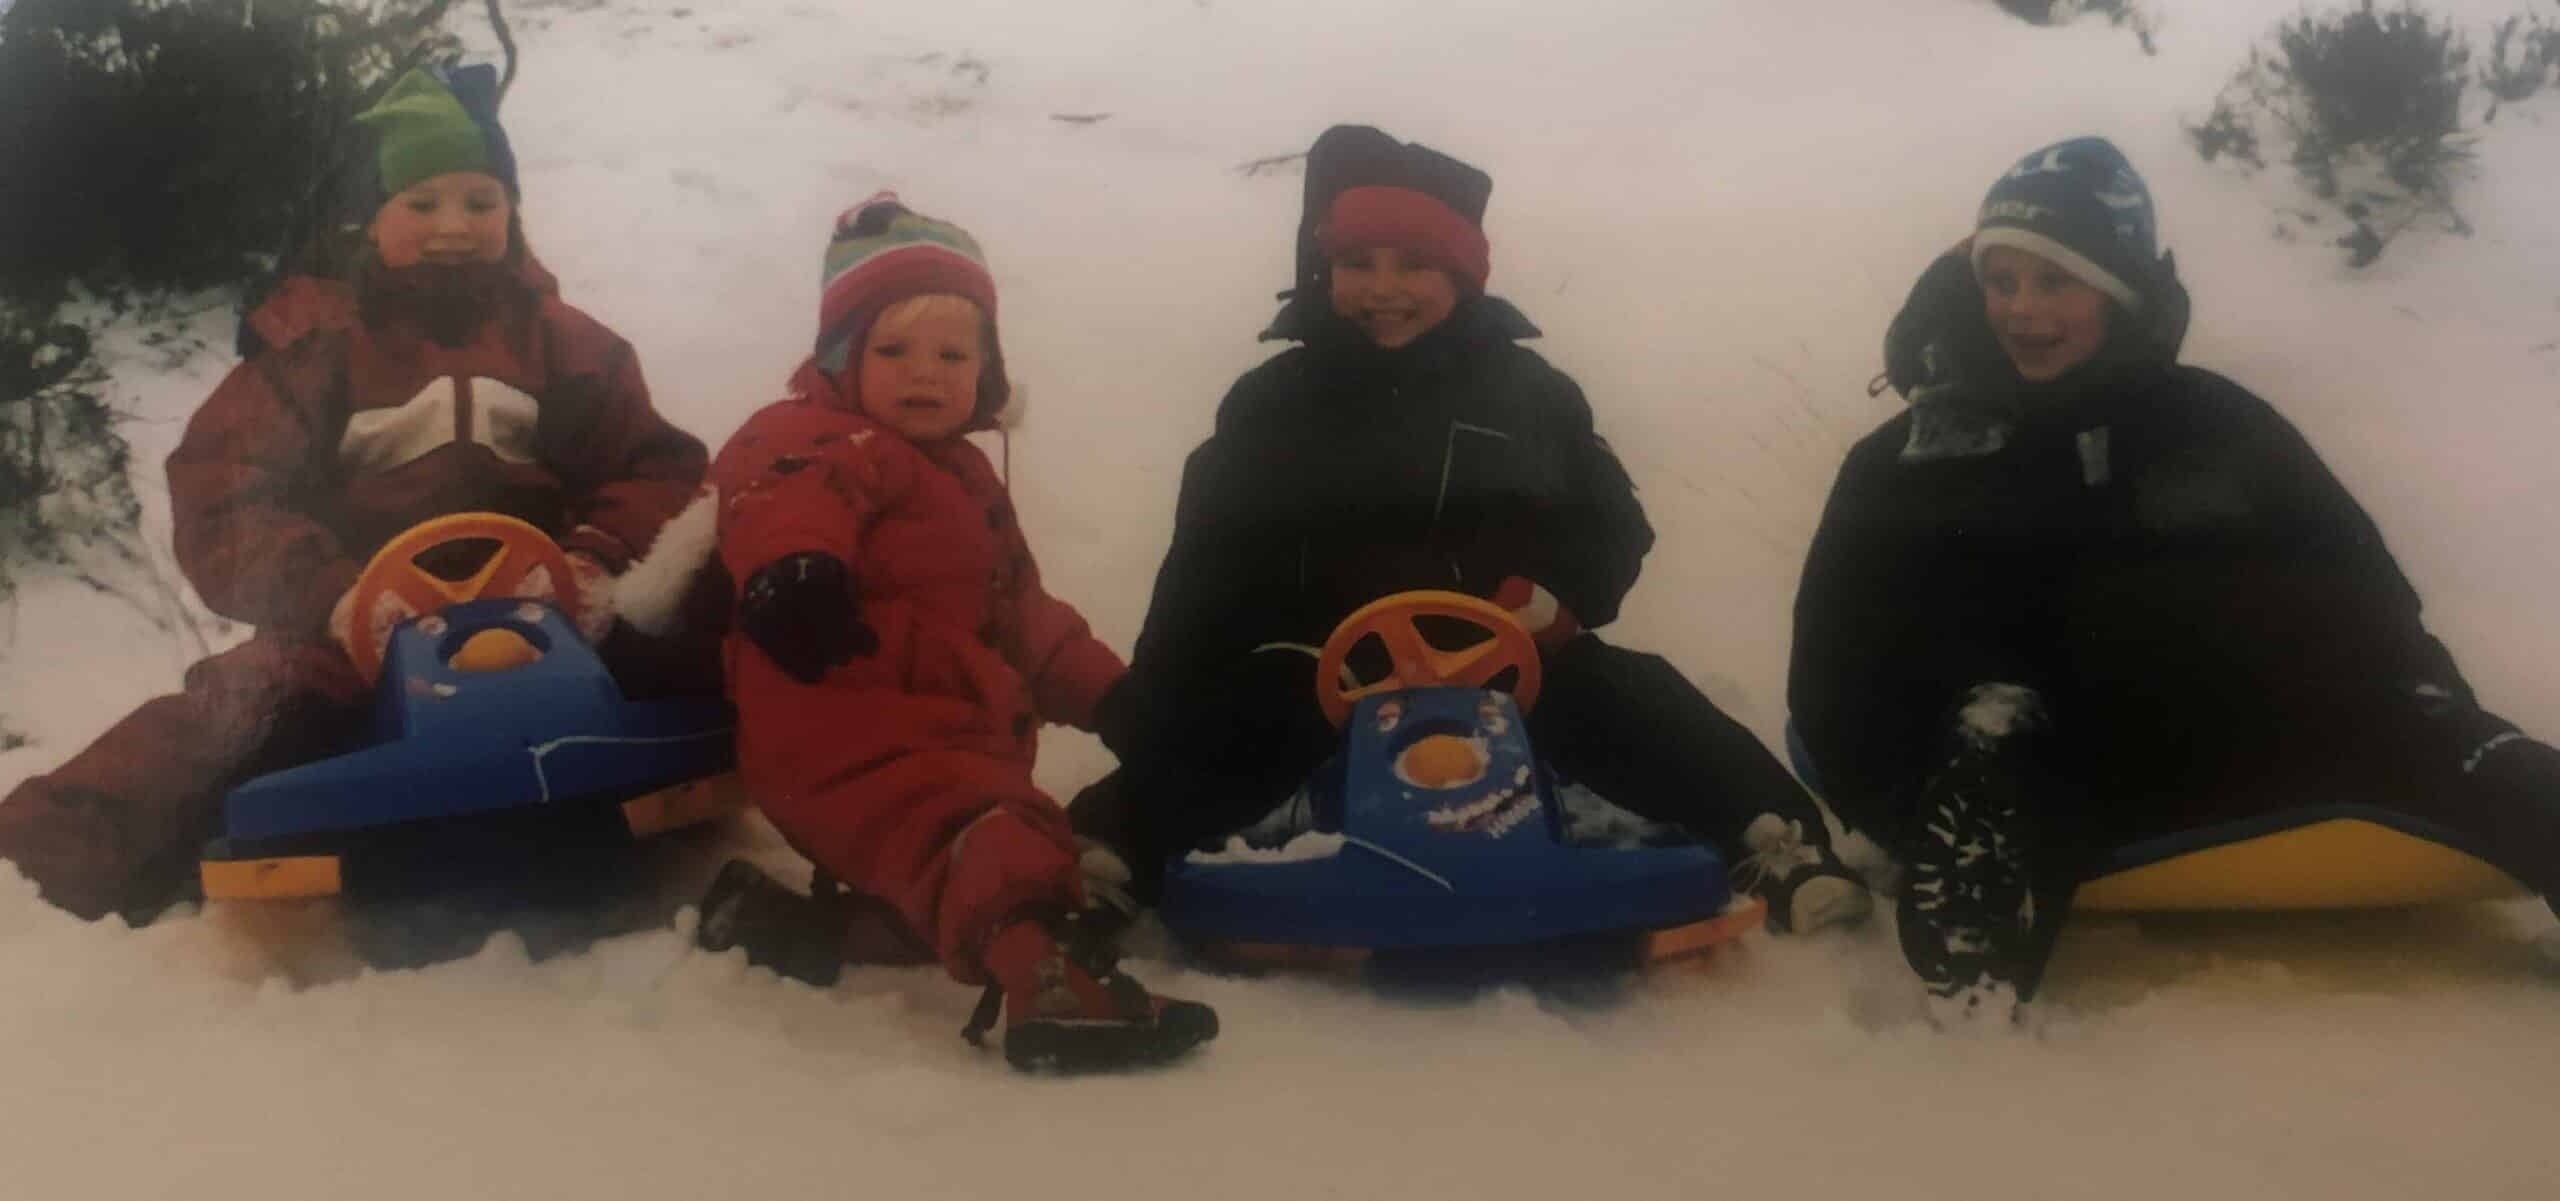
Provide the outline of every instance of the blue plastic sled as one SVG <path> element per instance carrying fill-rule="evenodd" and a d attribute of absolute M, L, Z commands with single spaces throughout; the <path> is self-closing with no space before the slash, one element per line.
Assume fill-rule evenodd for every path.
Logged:
<path fill-rule="evenodd" d="M 1168 867 L 1161 917 L 1177 937 L 1247 958 L 1288 963 L 1356 959 L 1367 951 L 1516 946 L 1604 935 L 1631 938 L 1647 962 L 1716 945 L 1757 924 L 1762 912 L 1755 902 L 1737 906 L 1719 854 L 1704 845 L 1623 845 L 1617 840 L 1576 840 L 1554 776 L 1533 753 L 1519 704 L 1503 692 L 1455 683 L 1402 657 L 1391 680 L 1423 686 L 1358 690 L 1339 756 L 1320 769 L 1292 813 L 1218 849 L 1177 854 Z M 1389 601 L 1465 602 L 1471 622 L 1509 622 L 1503 611 L 1461 595 L 1407 594 Z M 1320 660 L 1320 679 L 1329 679 L 1338 663 Z"/>
<path fill-rule="evenodd" d="M 491 597 L 466 601 L 398 626 L 380 667 L 372 744 L 356 752 L 253 779 L 226 797 L 224 835 L 209 846 L 200 871 L 208 899 L 332 895 L 350 889 L 398 892 L 433 886 L 437 879 L 536 867 L 545 855 L 562 848 L 628 841 L 742 807 L 734 775 L 734 713 L 718 697 L 630 702 L 560 609 L 546 602 Z M 481 652 L 493 644 L 513 650 L 493 657 Z"/>

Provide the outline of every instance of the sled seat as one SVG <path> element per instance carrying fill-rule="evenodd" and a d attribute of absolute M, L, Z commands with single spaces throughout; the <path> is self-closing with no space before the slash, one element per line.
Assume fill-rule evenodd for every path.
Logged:
<path fill-rule="evenodd" d="M 2461 839 L 2434 824 L 2377 806 L 2344 804 L 2299 808 L 2142 841 L 2117 849 L 2075 895 L 2074 908 L 2099 912 L 2372 909 L 2477 902 L 2523 895 L 2530 890 L 2461 845 Z M 1819 791 L 1809 754 L 1791 722 L 1785 730 L 1789 756 L 1801 779 Z"/>
<path fill-rule="evenodd" d="M 2507 898 L 2527 891 L 2512 877 L 2453 844 L 2448 835 L 2424 822 L 2373 807 L 2340 805 L 2287 812 L 2138 843 L 2115 852 L 2102 872 L 2079 889 L 2073 907 L 2097 912 L 2383 908 L 2474 902 Z"/>

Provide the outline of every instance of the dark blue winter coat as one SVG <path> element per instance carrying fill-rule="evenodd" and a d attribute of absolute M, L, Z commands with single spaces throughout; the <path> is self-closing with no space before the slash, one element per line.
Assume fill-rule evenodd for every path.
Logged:
<path fill-rule="evenodd" d="M 2354 714 L 2404 699 L 2422 682 L 2468 697 L 2449 655 L 2421 626 L 2419 601 L 2368 517 L 2292 425 L 2265 402 L 2229 379 L 2174 362 L 2186 301 L 2171 271 L 2148 283 L 2153 321 L 2123 321 L 2099 357 L 2051 385 L 2024 384 L 1992 341 L 1967 261 L 1951 254 L 1924 276 L 1888 341 L 1888 364 L 1912 405 L 1856 445 L 1841 468 L 1804 569 L 1797 599 L 1788 701 L 1823 791 L 1854 825 L 1888 817 L 1930 767 L 1957 700 L 1975 683 L 2015 682 L 2039 689 L 2095 803 L 2141 810 L 2120 828 L 2130 836 L 2322 799 L 2289 795 L 2281 755 L 2308 747 L 2303 730 L 2355 728 Z"/>
<path fill-rule="evenodd" d="M 1186 462 L 1173 535 L 1124 684 L 1106 704 L 1105 733 L 1116 749 L 1179 729 L 1201 699 L 1253 688 L 1273 692 L 1271 703 L 1313 710 L 1311 664 L 1304 656 L 1255 655 L 1267 644 L 1320 645 L 1340 619 L 1384 594 L 1425 587 L 1489 596 L 1510 575 L 1543 584 L 1588 627 L 1612 621 L 1654 537 L 1624 469 L 1594 429 L 1590 407 L 1573 381 L 1517 341 L 1538 332 L 1511 304 L 1487 296 L 1462 301 L 1448 319 L 1406 347 L 1384 351 L 1311 298 L 1287 307 L 1266 336 L 1301 342 L 1240 377 L 1220 406 L 1214 432 Z"/>

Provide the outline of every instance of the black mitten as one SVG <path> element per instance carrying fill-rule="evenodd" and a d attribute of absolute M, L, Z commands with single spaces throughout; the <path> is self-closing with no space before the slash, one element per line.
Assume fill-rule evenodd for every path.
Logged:
<path fill-rule="evenodd" d="M 798 682 L 815 685 L 830 668 L 878 651 L 878 637 L 861 619 L 850 571 L 841 559 L 823 552 L 796 552 L 761 568 L 747 581 L 737 612 L 738 627 L 778 667 Z"/>

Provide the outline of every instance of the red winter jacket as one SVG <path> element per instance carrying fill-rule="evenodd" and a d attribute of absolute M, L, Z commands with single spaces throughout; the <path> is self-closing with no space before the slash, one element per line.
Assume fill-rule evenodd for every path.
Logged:
<path fill-rule="evenodd" d="M 559 299 L 554 279 L 528 256 L 515 269 L 516 282 L 467 345 L 445 347 L 403 322 L 372 325 L 361 319 L 355 293 L 341 283 L 291 279 L 251 320 L 272 349 L 236 367 L 195 415 L 168 462 L 178 563 L 212 609 L 263 628 L 316 633 L 368 558 L 391 537 L 426 518 L 462 511 L 498 511 L 526 520 L 617 571 L 648 548 L 662 526 L 692 500 L 707 468 L 705 447 L 654 411 L 632 348 L 602 325 Z"/>
<path fill-rule="evenodd" d="M 879 650 L 834 669 L 813 687 L 780 672 L 742 633 L 731 632 L 727 653 L 731 693 L 740 711 L 739 760 L 749 790 L 797 847 L 854 886 L 894 902 L 962 974 L 988 926 L 1022 905 L 1071 893 L 1073 857 L 1062 810 L 1030 782 L 1041 718 L 1091 730 L 1095 704 L 1125 668 L 1071 607 L 1045 593 L 1002 482 L 983 453 L 961 437 L 921 446 L 860 414 L 827 375 L 804 363 L 789 398 L 753 415 L 720 453 L 711 473 L 722 498 L 719 548 L 732 579 L 743 582 L 775 560 L 804 550 L 833 554 L 851 567 L 862 620 L 879 636 Z M 1047 844 L 1009 864 L 954 869 L 960 834 L 985 817 L 1001 814 L 1033 828 Z"/>

